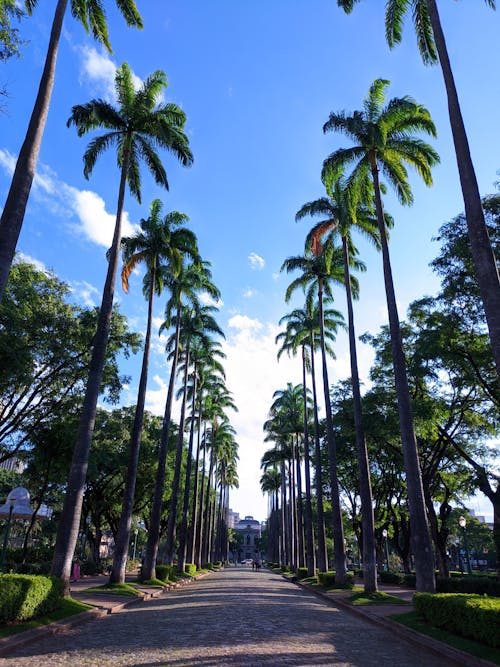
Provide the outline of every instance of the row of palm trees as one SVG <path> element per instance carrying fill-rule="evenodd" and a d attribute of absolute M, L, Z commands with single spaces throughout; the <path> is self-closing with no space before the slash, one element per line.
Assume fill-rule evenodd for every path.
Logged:
<path fill-rule="evenodd" d="M 358 283 L 351 275 L 351 269 L 363 270 L 364 266 L 357 258 L 357 252 L 350 233 L 357 228 L 382 251 L 384 277 L 392 347 L 394 375 L 397 397 L 417 579 L 417 590 L 434 591 L 434 560 L 426 513 L 407 375 L 389 253 L 387 228 L 392 224 L 391 218 L 384 213 L 379 172 L 395 191 L 402 204 L 411 204 L 412 200 L 406 165 L 412 166 L 428 186 L 432 183 L 431 168 L 440 160 L 433 148 L 415 135 L 420 131 L 435 137 L 435 128 L 428 110 L 408 97 L 392 99 L 385 105 L 385 92 L 389 82 L 377 79 L 370 88 L 362 109 L 351 114 L 331 113 L 323 132 L 340 131 L 351 139 L 353 146 L 336 150 L 323 162 L 322 177 L 327 196 L 306 204 L 297 212 L 296 220 L 319 215 L 323 218 L 307 235 L 304 255 L 285 259 L 282 270 L 302 272 L 288 287 L 286 297 L 287 302 L 299 286 L 304 290 L 306 304 L 298 319 L 297 311 L 283 319 L 288 323 L 281 337 L 284 342 L 283 349 L 295 353 L 300 345 L 303 349 L 303 369 L 307 364 L 305 340 L 309 341 L 309 366 L 314 356 L 316 340 L 321 353 L 326 433 L 332 508 L 332 528 L 334 544 L 334 563 L 337 579 L 342 584 L 346 573 L 345 546 L 337 471 L 336 448 L 332 418 L 327 360 L 327 331 L 331 339 L 340 324 L 339 318 L 332 325 L 325 316 L 325 305 L 332 304 L 332 284 L 342 284 L 346 289 L 354 414 L 363 534 L 364 583 L 367 591 L 376 591 L 376 560 L 373 509 L 368 458 L 364 430 L 352 300 L 358 293 Z M 318 534 L 322 536 L 324 529 L 320 519 L 322 499 L 318 496 Z M 320 537 L 319 568 L 325 563 Z M 316 475 L 321 474 L 321 459 L 316 454 Z M 297 322 L 308 325 L 297 332 Z M 313 411 L 318 412 L 315 391 Z M 306 387 L 304 370 L 303 392 Z M 306 437 L 303 448 L 308 449 Z"/>

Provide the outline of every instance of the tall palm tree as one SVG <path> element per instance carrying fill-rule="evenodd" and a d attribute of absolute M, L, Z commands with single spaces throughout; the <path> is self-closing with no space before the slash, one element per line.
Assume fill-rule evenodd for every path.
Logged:
<path fill-rule="evenodd" d="M 170 276 L 167 282 L 167 286 L 171 294 L 165 309 L 165 321 L 160 330 L 169 329 L 173 324 L 175 328 L 168 345 L 171 352 L 171 369 L 163 420 L 161 437 L 158 455 L 158 464 L 151 510 L 148 528 L 148 537 L 140 576 L 146 581 L 155 578 L 155 568 L 160 536 L 160 526 L 163 504 L 163 497 L 165 482 L 165 470 L 171 420 L 171 414 L 179 350 L 181 325 L 182 320 L 181 316 L 183 307 L 188 304 L 194 305 L 198 303 L 198 296 L 201 291 L 205 291 L 214 299 L 220 299 L 220 292 L 213 283 L 208 262 L 201 261 L 185 265 L 177 277 Z"/>
<path fill-rule="evenodd" d="M 149 218 L 141 220 L 140 229 L 134 236 L 122 239 L 122 248 L 124 263 L 122 271 L 122 287 L 127 294 L 129 287 L 129 277 L 136 266 L 143 261 L 148 269 L 144 279 L 144 292 L 148 299 L 148 314 L 141 372 L 134 420 L 131 437 L 128 468 L 123 496 L 122 510 L 116 538 L 112 570 L 110 576 L 110 583 L 124 583 L 129 542 L 142 431 L 148 372 L 149 356 L 153 315 L 153 306 L 154 294 L 160 295 L 163 290 L 165 274 L 178 275 L 182 267 L 183 256 L 190 256 L 192 260 L 198 258 L 195 234 L 182 225 L 188 220 L 187 216 L 176 211 L 170 212 L 161 219 L 162 205 L 160 199 L 152 201 Z"/>
<path fill-rule="evenodd" d="M 308 360 L 310 364 L 313 401 L 314 438 L 315 449 L 314 460 L 317 515 L 317 566 L 320 571 L 326 571 L 328 567 L 324 514 L 323 489 L 323 478 L 317 393 L 315 365 L 315 353 L 321 346 L 319 305 L 307 300 L 303 309 L 295 309 L 280 320 L 280 325 L 286 321 L 286 330 L 283 335 L 293 346 L 303 342 L 309 347 Z M 335 340 L 334 333 L 342 321 L 342 317 L 338 310 L 326 308 L 323 313 L 325 347 L 327 354 L 334 358 L 334 352 L 329 343 Z M 276 337 L 276 343 L 281 337 L 281 333 Z"/>
<path fill-rule="evenodd" d="M 308 303 L 312 303 L 316 292 L 318 297 L 320 329 L 320 339 L 326 426 L 332 506 L 332 517 L 334 544 L 334 557 L 337 583 L 344 583 L 346 575 L 346 560 L 344 536 L 338 477 L 336 448 L 331 409 L 331 404 L 327 363 L 327 354 L 325 340 L 324 311 L 324 293 L 328 298 L 332 298 L 331 285 L 332 281 L 343 283 L 343 273 L 340 256 L 333 244 L 328 243 L 317 256 L 310 254 L 286 259 L 281 268 L 289 272 L 301 269 L 302 274 L 291 282 L 286 291 L 285 300 L 289 301 L 294 291 L 299 287 L 308 291 L 307 296 Z"/>
<path fill-rule="evenodd" d="M 277 467 L 273 467 L 264 471 L 260 479 L 261 492 L 269 494 L 269 526 L 268 533 L 269 537 L 266 558 L 274 563 L 281 563 L 279 532 L 279 493 L 281 485 L 281 476 Z"/>
<path fill-rule="evenodd" d="M 285 351 L 295 356 L 300 346 L 302 362 L 302 393 L 304 449 L 305 495 L 304 522 L 306 545 L 306 560 L 308 576 L 314 576 L 316 568 L 311 491 L 310 468 L 309 407 L 309 395 L 307 387 L 307 373 L 311 367 L 308 351 L 308 343 L 309 331 L 304 338 L 303 331 L 294 331 L 289 320 L 285 331 L 276 336 L 275 343 L 283 338 L 283 343 L 278 352 L 278 360 Z M 324 551 L 324 530 L 321 530 L 323 537 L 322 547 Z M 322 568 L 326 569 L 326 557 Z M 321 502 L 321 517 L 323 514 L 323 507 Z M 286 318 L 281 318 L 280 323 Z"/>
<path fill-rule="evenodd" d="M 157 150 L 161 148 L 173 154 L 185 166 L 190 166 L 193 160 L 184 128 L 186 118 L 184 112 L 174 103 L 156 104 L 167 85 L 165 73 L 157 71 L 148 77 L 139 90 L 135 91 L 129 66 L 125 63 L 116 71 L 115 86 L 119 108 L 96 98 L 86 104 L 73 107 L 68 125 L 75 124 L 79 137 L 97 128 L 106 128 L 106 132 L 92 140 L 84 155 L 84 175 L 88 178 L 101 154 L 110 147 L 116 147 L 120 172 L 120 179 L 116 219 L 112 245 L 108 253 L 108 267 L 90 365 L 87 383 L 63 508 L 59 524 L 51 573 L 69 583 L 71 563 L 78 533 L 83 493 L 105 354 L 109 333 L 121 236 L 122 213 L 127 182 L 132 194 L 140 201 L 141 186 L 139 164 L 142 158 L 158 184 L 168 189 L 167 175 Z"/>
<path fill-rule="evenodd" d="M 327 182 L 342 172 L 347 164 L 355 165 L 347 181 L 353 187 L 366 188 L 366 182 L 371 177 L 374 190 L 376 211 L 383 261 L 384 279 L 391 337 L 394 372 L 407 483 L 413 544 L 417 577 L 417 590 L 430 593 L 435 590 L 433 553 L 426 513 L 419 460 L 413 422 L 413 415 L 390 260 L 379 178 L 380 170 L 394 190 L 402 204 L 412 204 L 413 198 L 405 165 L 413 167 L 428 186 L 432 184 L 431 169 L 440 159 L 432 147 L 416 136 L 416 132 L 423 132 L 432 136 L 436 134 L 435 126 L 427 109 L 408 97 L 391 99 L 384 107 L 386 89 L 390 82 L 379 79 L 371 85 L 362 110 L 349 115 L 344 112 L 331 114 L 324 126 L 324 132 L 339 131 L 347 135 L 354 143 L 353 147 L 338 149 L 323 162 L 323 179 Z"/>
<path fill-rule="evenodd" d="M 58 50 L 64 17 L 68 4 L 68 0 L 57 0 L 44 67 L 33 109 L 23 144 L 20 150 L 10 187 L 0 221 L 0 300 L 2 299 L 9 272 L 14 256 L 35 172 L 49 109 L 54 83 Z M 70 0 L 71 14 L 80 22 L 87 31 L 91 31 L 95 39 L 111 51 L 105 14 L 101 2 L 92 2 L 88 0 Z M 134 0 L 115 0 L 128 25 L 142 28 L 142 20 L 139 14 Z M 37 0 L 24 0 L 24 6 L 30 15 L 37 4 Z"/>
<path fill-rule="evenodd" d="M 353 203 L 350 202 L 345 182 L 340 178 L 329 185 L 330 195 L 303 205 L 296 215 L 296 221 L 308 216 L 320 215 L 325 218 L 315 225 L 308 234 L 307 244 L 319 251 L 321 247 L 321 237 L 328 233 L 340 235 L 342 240 L 343 265 L 344 269 L 344 282 L 347 304 L 352 388 L 360 489 L 363 536 L 362 544 L 363 552 L 363 580 L 365 592 L 371 593 L 377 591 L 377 573 L 376 552 L 373 505 L 368 456 L 364 430 L 353 311 L 353 297 L 350 272 L 350 257 L 353 247 L 350 230 L 356 227 L 378 247 L 377 221 L 371 210 L 366 205 L 358 203 L 353 214 Z"/>
<path fill-rule="evenodd" d="M 402 27 L 405 14 L 411 10 L 419 49 L 425 64 L 434 64 L 439 61 L 442 71 L 447 95 L 449 115 L 466 215 L 470 245 L 490 336 L 497 372 L 500 377 L 500 280 L 496 261 L 487 230 L 476 176 L 473 164 L 445 38 L 441 23 L 436 0 L 389 0 L 386 4 L 385 29 L 387 41 L 392 48 L 402 40 Z M 338 0 L 338 5 L 343 7 L 348 14 L 358 0 Z M 486 4 L 495 9 L 496 4 L 495 0 L 485 0 Z"/>

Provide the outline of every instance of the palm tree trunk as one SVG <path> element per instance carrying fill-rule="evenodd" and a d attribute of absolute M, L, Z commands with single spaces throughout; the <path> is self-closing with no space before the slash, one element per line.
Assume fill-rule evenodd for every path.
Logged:
<path fill-rule="evenodd" d="M 199 465 L 201 441 L 201 423 L 202 413 L 201 398 L 199 399 L 199 406 L 197 432 L 197 443 L 195 465 L 193 489 L 192 508 L 192 518 L 189 532 L 187 557 L 189 562 L 197 564 L 198 568 L 202 566 L 198 564 L 198 559 L 196 556 L 196 545 L 197 527 L 199 522 L 198 518 L 199 494 Z"/>
<path fill-rule="evenodd" d="M 203 457 L 202 461 L 201 478 L 199 497 L 199 519 L 197 523 L 196 533 L 195 562 L 199 570 L 202 566 L 203 560 L 203 532 L 205 512 L 204 510 L 205 486 L 205 480 L 206 474 L 205 470 L 206 458 L 206 431 L 204 437 Z"/>
<path fill-rule="evenodd" d="M 304 529 L 304 514 L 303 507 L 302 486 L 301 463 L 299 438 L 297 435 L 295 446 L 296 485 L 297 489 L 297 495 L 296 504 L 297 510 L 296 514 L 297 548 L 297 567 L 305 567 L 305 552 Z"/>
<path fill-rule="evenodd" d="M 356 345 L 352 297 L 351 280 L 349 268 L 349 257 L 348 238 L 346 234 L 342 238 L 344 269 L 344 279 L 347 303 L 351 372 L 351 380 L 353 396 L 353 405 L 357 450 L 361 505 L 363 558 L 363 580 L 365 593 L 377 592 L 377 571 L 373 503 L 370 475 L 368 455 L 364 430 Z"/>
<path fill-rule="evenodd" d="M 306 350 L 303 345 L 302 351 L 303 389 L 304 411 L 304 457 L 305 479 L 305 495 L 304 518 L 306 549 L 306 564 L 309 577 L 315 575 L 315 554 L 314 541 L 313 520 L 311 500 L 310 458 L 309 447 L 309 433 L 308 414 L 307 397 L 306 374 Z"/>
<path fill-rule="evenodd" d="M 175 547 L 176 531 L 177 509 L 179 500 L 181 468 L 182 462 L 184 439 L 185 418 L 187 394 L 187 386 L 189 363 L 189 340 L 185 353 L 185 368 L 183 386 L 183 393 L 177 446 L 174 473 L 167 526 L 166 543 L 166 558 L 167 564 L 172 565 L 174 557 Z"/>
<path fill-rule="evenodd" d="M 141 572 L 141 579 L 146 581 L 155 578 L 156 574 L 155 569 L 160 536 L 160 529 L 165 481 L 165 475 L 172 407 L 174 388 L 178 362 L 180 330 L 180 307 L 177 311 L 174 355 L 171 370 L 162 427 L 162 431 L 158 455 L 158 465 L 156 474 L 154 494 L 148 529 L 148 535 Z"/>
<path fill-rule="evenodd" d="M 338 479 L 336 447 L 333 426 L 326 355 L 324 332 L 323 291 L 323 285 L 321 279 L 318 292 L 320 316 L 320 331 L 322 362 L 323 384 L 326 415 L 328 455 L 329 461 L 332 510 L 332 522 L 334 546 L 335 580 L 337 584 L 344 584 L 346 575 L 346 563 L 344 535 L 340 502 L 340 495 Z"/>
<path fill-rule="evenodd" d="M 427 0 L 428 9 L 447 94 L 449 115 L 465 209 L 470 246 L 485 313 L 498 376 L 500 377 L 500 281 L 496 261 L 488 234 L 478 186 L 470 151 L 446 44 L 435 0 Z"/>
<path fill-rule="evenodd" d="M 205 508 L 203 549 L 202 551 L 203 555 L 203 564 L 211 563 L 211 488 L 214 464 L 215 462 L 215 453 L 213 448 L 210 453 L 210 457 L 209 470 L 207 478 L 207 485 L 205 499 Z"/>
<path fill-rule="evenodd" d="M 110 574 L 109 583 L 124 583 L 130 538 L 138 465 L 142 434 L 147 383 L 153 314 L 153 308 L 155 281 L 155 270 L 154 265 L 150 271 L 147 326 L 144 346 L 142 366 L 130 446 L 128 465 L 122 504 L 122 508 L 115 545 L 112 570 Z"/>
<path fill-rule="evenodd" d="M 0 221 L 0 302 L 3 295 L 19 237 L 35 172 L 53 91 L 58 50 L 64 17 L 67 6 L 69 0 L 58 0 L 55 11 L 47 53 L 36 99 L 23 144 L 20 150 L 10 187 Z"/>
<path fill-rule="evenodd" d="M 416 591 L 435 593 L 434 559 L 425 505 L 418 452 L 413 422 L 413 415 L 400 327 L 395 294 L 378 176 L 378 167 L 374 156 L 372 162 L 372 174 L 374 185 L 376 210 L 382 250 L 384 277 L 390 332 L 395 382 L 398 404 L 398 409 L 408 496 L 412 543 L 416 572 Z"/>
<path fill-rule="evenodd" d="M 328 568 L 328 559 L 326 541 L 323 496 L 323 480 L 319 428 L 318 407 L 315 371 L 314 348 L 314 334 L 311 332 L 311 341 L 310 345 L 311 357 L 311 372 L 313 396 L 314 420 L 314 425 L 315 433 L 314 437 L 315 445 L 315 477 L 317 512 L 317 539 L 318 545 L 317 566 L 319 571 L 326 571 Z"/>
<path fill-rule="evenodd" d="M 191 481 L 193 444 L 194 440 L 195 412 L 197 385 L 197 370 L 195 365 L 193 372 L 193 391 L 191 411 L 191 419 L 186 468 L 182 515 L 179 533 L 178 566 L 178 572 L 182 574 L 185 570 L 187 547 L 187 540 L 189 513 L 189 500 Z"/>
<path fill-rule="evenodd" d="M 105 360 L 107 343 L 111 324 L 115 284 L 121 238 L 121 228 L 126 179 L 129 161 L 129 151 L 125 149 L 123 159 L 119 189 L 117 212 L 113 239 L 109 254 L 107 275 L 104 286 L 96 333 L 94 340 L 86 388 L 72 460 L 64 502 L 59 523 L 52 565 L 51 574 L 62 579 L 69 594 L 69 581 L 72 561 L 77 539 L 89 456 L 95 421 L 96 410 Z"/>
<path fill-rule="evenodd" d="M 282 546 L 281 548 L 282 560 L 281 565 L 290 565 L 289 554 L 287 520 L 286 484 L 285 465 L 283 460 L 280 465 L 281 481 L 281 542 Z"/>

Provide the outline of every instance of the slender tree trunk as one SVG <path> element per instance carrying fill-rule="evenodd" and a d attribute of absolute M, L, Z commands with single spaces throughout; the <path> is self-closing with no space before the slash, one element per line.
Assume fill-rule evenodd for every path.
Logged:
<path fill-rule="evenodd" d="M 297 566 L 297 543 L 296 500 L 294 468 L 293 443 L 292 441 L 292 457 L 288 462 L 289 494 L 290 501 L 289 504 L 289 519 L 290 541 L 290 562 L 293 569 L 296 570 Z"/>
<path fill-rule="evenodd" d="M 165 474 L 173 398 L 179 351 L 180 325 L 180 309 L 178 307 L 176 321 L 175 345 L 168 390 L 163 420 L 161 437 L 158 455 L 158 464 L 155 481 L 155 488 L 148 529 L 148 535 L 141 572 L 141 579 L 146 581 L 157 577 L 155 571 L 160 535 L 161 516 L 163 507 L 163 497 L 165 482 Z"/>
<path fill-rule="evenodd" d="M 191 525 L 189 530 L 187 558 L 189 559 L 188 562 L 196 564 L 199 569 L 197 554 L 196 553 L 196 545 L 197 527 L 199 522 L 198 518 L 199 494 L 199 464 L 201 441 L 201 421 L 202 411 L 201 398 L 200 396 L 199 405 L 197 432 L 197 443 L 195 465 L 192 504 L 192 516 Z"/>
<path fill-rule="evenodd" d="M 204 509 L 205 483 L 205 479 L 206 475 L 205 471 L 206 457 L 206 430 L 204 436 L 204 441 L 202 467 L 199 500 L 199 519 L 197 523 L 196 534 L 196 551 L 195 562 L 198 569 L 202 567 L 203 561 L 203 538 L 204 518 L 205 514 Z"/>
<path fill-rule="evenodd" d="M 47 53 L 36 99 L 23 144 L 20 150 L 10 187 L 0 221 L 0 301 L 2 299 L 22 226 L 29 196 L 34 177 L 54 85 L 56 65 L 59 45 L 63 22 L 68 0 L 58 0 L 55 11 Z"/>
<path fill-rule="evenodd" d="M 477 181 L 461 111 L 444 35 L 441 24 L 436 1 L 426 0 L 447 94 L 449 115 L 465 209 L 470 246 L 485 313 L 498 376 L 500 377 L 500 282 L 496 261 L 487 230 Z"/>
<path fill-rule="evenodd" d="M 412 546 L 416 569 L 416 591 L 435 593 L 434 557 L 425 507 L 420 465 L 413 422 L 413 415 L 400 327 L 393 281 L 378 175 L 378 167 L 374 156 L 372 162 L 372 174 L 374 185 L 376 209 L 382 250 L 384 278 L 388 312 L 395 382 L 397 396 L 404 464 L 405 467 L 411 530 Z"/>
<path fill-rule="evenodd" d="M 193 391 L 191 411 L 191 419 L 186 468 L 182 515 L 179 533 L 178 566 L 178 572 L 182 574 L 185 570 L 186 562 L 188 525 L 189 517 L 189 500 L 191 481 L 193 444 L 194 440 L 195 410 L 197 386 L 197 370 L 196 363 L 193 372 Z"/>
<path fill-rule="evenodd" d="M 303 501 L 302 492 L 302 486 L 301 463 L 299 438 L 297 434 L 295 446 L 296 481 L 297 493 L 297 500 L 296 504 L 297 510 L 296 514 L 297 548 L 297 567 L 305 567 L 304 521 Z"/>
<path fill-rule="evenodd" d="M 318 411 L 317 391 L 315 373 L 314 348 L 314 334 L 311 332 L 311 372 L 313 396 L 314 418 L 314 428 L 315 432 L 314 436 L 315 446 L 315 477 L 317 509 L 317 535 L 318 548 L 317 565 L 319 571 L 327 571 L 328 567 L 328 559 L 326 543 L 323 497 L 323 478 L 321 456 L 320 437 Z"/>
<path fill-rule="evenodd" d="M 176 456 L 168 520 L 167 526 L 166 545 L 166 556 L 167 564 L 172 565 L 174 557 L 175 548 L 176 532 L 177 509 L 179 500 L 180 488 L 180 481 L 184 439 L 185 418 L 187 394 L 187 382 L 189 363 L 189 341 L 185 353 L 185 367 L 183 387 L 183 393 Z"/>
<path fill-rule="evenodd" d="M 352 296 L 351 281 L 349 266 L 349 258 L 348 237 L 343 235 L 342 240 L 344 268 L 344 279 L 347 303 L 351 374 L 351 380 L 353 396 L 353 404 L 357 451 L 361 505 L 362 528 L 363 536 L 362 542 L 363 548 L 363 580 L 365 593 L 377 592 L 377 572 L 374 523 L 373 503 L 368 456 L 363 422 L 362 405 L 358 367 Z"/>
<path fill-rule="evenodd" d="M 281 481 L 281 526 L 282 546 L 281 550 L 282 556 L 282 560 L 281 565 L 290 565 L 290 555 L 288 539 L 288 532 L 286 490 L 286 485 L 285 464 L 283 460 L 280 465 Z"/>
<path fill-rule="evenodd" d="M 211 527 L 211 499 L 210 495 L 214 465 L 215 463 L 215 453 L 213 448 L 210 453 L 210 460 L 205 499 L 204 537 L 203 544 L 203 564 L 208 564 L 211 560 L 211 536 L 212 532 Z"/>
<path fill-rule="evenodd" d="M 323 382 L 326 415 L 327 437 L 330 477 L 334 547 L 335 579 L 336 583 L 344 584 L 346 576 L 346 562 L 344 536 L 337 468 L 337 460 L 336 447 L 333 426 L 326 355 L 324 332 L 323 289 L 322 281 L 320 281 L 319 289 L 320 329 L 322 362 Z"/>
<path fill-rule="evenodd" d="M 153 267 L 150 272 L 147 327 L 145 340 L 141 373 L 138 391 L 138 395 L 131 438 L 128 465 L 122 504 L 122 508 L 115 545 L 112 569 L 108 583 L 125 583 L 126 566 L 128 555 L 135 491 L 142 434 L 147 383 L 153 314 L 153 307 L 156 269 Z"/>
<path fill-rule="evenodd" d="M 120 183 L 115 227 L 112 245 L 109 252 L 108 267 L 98 319 L 96 334 L 94 338 L 86 388 L 79 424 L 62 512 L 60 517 L 52 565 L 51 574 L 62 579 L 65 584 L 65 592 L 69 593 L 69 583 L 72 561 L 77 539 L 89 456 L 95 421 L 96 410 L 105 360 L 112 315 L 115 284 L 121 238 L 121 228 L 126 179 L 129 161 L 129 153 L 127 148 L 124 152 Z"/>
<path fill-rule="evenodd" d="M 304 458 L 305 480 L 305 498 L 304 517 L 306 550 L 306 564 L 309 577 L 315 575 L 316 566 L 314 540 L 313 521 L 311 498 L 310 461 L 309 442 L 309 434 L 308 411 L 307 397 L 306 374 L 306 350 L 303 345 L 302 351 L 303 389 L 304 411 Z"/>

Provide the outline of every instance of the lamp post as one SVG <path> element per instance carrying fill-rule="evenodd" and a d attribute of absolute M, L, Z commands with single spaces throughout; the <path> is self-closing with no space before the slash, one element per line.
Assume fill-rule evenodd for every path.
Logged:
<path fill-rule="evenodd" d="M 389 570 L 389 561 L 388 540 L 388 533 L 387 529 L 383 529 L 382 534 L 385 541 L 386 562 L 386 568 L 388 572 Z"/>
<path fill-rule="evenodd" d="M 137 539 L 138 533 L 138 529 L 136 528 L 134 532 L 134 540 L 133 553 L 132 560 L 134 560 L 135 562 L 136 554 Z"/>
<path fill-rule="evenodd" d="M 7 551 L 12 521 L 16 519 L 32 519 L 33 511 L 29 505 L 30 496 L 28 491 L 23 487 L 17 487 L 9 493 L 5 504 L 0 507 L 0 517 L 7 516 L 7 523 L 5 529 L 2 551 L 0 555 L 0 569 L 3 567 Z"/>
<path fill-rule="evenodd" d="M 463 538 L 465 554 L 467 563 L 467 569 L 468 575 L 472 575 L 472 572 L 470 560 L 466 535 L 466 528 L 467 522 L 465 516 L 460 516 L 458 520 L 459 525 L 462 530 L 463 534 Z"/>

